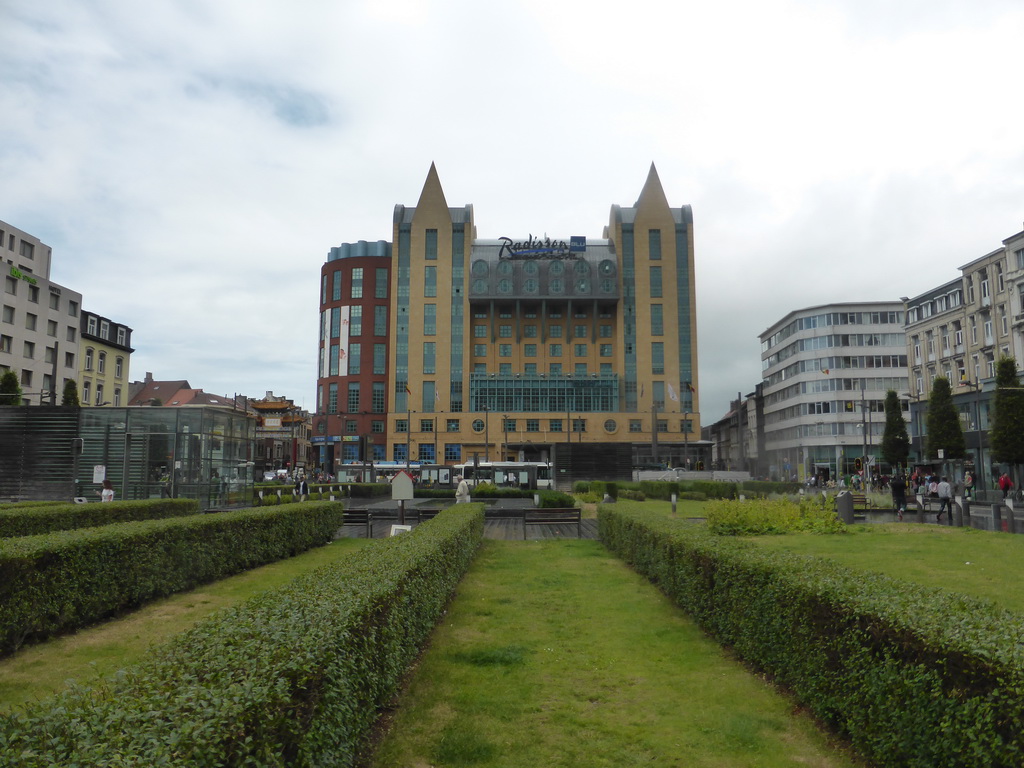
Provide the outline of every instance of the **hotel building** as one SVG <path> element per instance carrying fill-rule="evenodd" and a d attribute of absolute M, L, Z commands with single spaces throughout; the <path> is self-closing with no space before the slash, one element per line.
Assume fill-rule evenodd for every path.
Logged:
<path fill-rule="evenodd" d="M 431 167 L 416 206 L 395 206 L 391 241 L 345 243 L 331 250 L 321 272 L 318 390 L 313 440 L 321 467 L 333 470 L 341 463 L 365 460 L 415 461 L 450 464 L 478 460 L 561 461 L 599 455 L 614 463 L 607 472 L 628 474 L 632 465 L 652 462 L 680 466 L 702 464 L 707 446 L 700 441 L 692 216 L 689 206 L 670 208 L 653 165 L 634 207 L 613 206 L 601 239 L 567 235 L 552 238 L 520 233 L 491 239 L 477 238 L 473 206 L 449 207 L 435 168 Z"/>

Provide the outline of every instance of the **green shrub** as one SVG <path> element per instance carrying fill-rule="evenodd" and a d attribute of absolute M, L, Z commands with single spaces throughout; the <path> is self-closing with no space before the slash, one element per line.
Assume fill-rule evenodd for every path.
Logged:
<path fill-rule="evenodd" d="M 709 502 L 705 508 L 707 525 L 711 532 L 720 535 L 758 535 L 787 533 L 797 531 L 809 531 L 817 533 L 847 533 L 846 525 L 836 515 L 834 503 L 823 506 L 814 500 L 802 499 L 799 504 L 783 500 L 770 501 L 758 499 L 745 501 L 733 500 L 720 500 Z"/>
<path fill-rule="evenodd" d="M 478 505 L 462 505 L 416 527 L 414 531 L 374 543 L 339 561 L 211 617 L 154 652 L 148 660 L 94 689 L 73 689 L 0 717 L 0 764 L 14 768 L 41 766 L 314 766 L 352 766 L 381 709 L 389 705 L 480 544 L 484 517 Z"/>
<path fill-rule="evenodd" d="M 703 526 L 606 505 L 598 508 L 601 542 L 650 579 L 722 643 L 793 693 L 816 717 L 854 745 L 871 764 L 884 768 L 900 766 L 1021 766 L 1024 760 L 1024 649 L 1024 617 L 952 592 L 928 589 L 880 575 L 846 568 L 832 561 L 765 550 L 742 540 L 713 535 Z"/>
<path fill-rule="evenodd" d="M 575 500 L 571 495 L 558 491 L 548 490 L 544 489 L 537 492 L 540 501 L 539 508 L 571 508 L 575 507 Z"/>
<path fill-rule="evenodd" d="M 646 495 L 640 489 L 621 488 L 619 492 L 619 498 L 623 499 L 639 501 L 646 501 Z"/>
<path fill-rule="evenodd" d="M 198 501 L 186 499 L 152 499 L 81 504 L 69 503 L 40 505 L 20 508 L 16 505 L 0 509 L 0 537 L 28 536 L 63 530 L 100 526 L 114 523 L 188 516 L 199 513 Z"/>
<path fill-rule="evenodd" d="M 251 509 L 167 519 L 126 523 L 0 540 L 0 654 L 13 651 L 26 641 L 40 640 L 57 633 L 77 629 L 153 599 L 189 589 L 206 582 L 293 555 L 329 541 L 344 519 L 341 503 L 317 502 L 274 509 Z"/>

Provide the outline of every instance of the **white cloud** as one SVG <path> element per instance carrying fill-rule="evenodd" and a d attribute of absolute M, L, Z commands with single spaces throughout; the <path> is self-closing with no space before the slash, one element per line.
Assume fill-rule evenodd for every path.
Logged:
<path fill-rule="evenodd" d="M 1024 110 L 1016 97 L 1024 13 L 1015 2 L 914 2 L 767 0 L 729 3 L 593 2 L 311 2 L 125 3 L 7 2 L 0 93 L 0 216 L 55 247 L 55 279 L 84 293 L 86 306 L 135 328 L 134 379 L 147 370 L 222 394 L 274 391 L 314 404 L 318 272 L 329 248 L 344 241 L 390 239 L 393 204 L 414 205 L 431 162 L 435 160 L 450 205 L 474 204 L 480 236 L 543 232 L 600 236 L 611 204 L 633 204 L 654 161 L 671 204 L 694 206 L 702 414 L 706 424 L 724 414 L 729 399 L 752 390 L 760 374 L 758 334 L 791 310 L 830 301 L 889 299 L 919 293 L 956 275 L 956 267 L 992 249 L 1021 224 L 1024 159 L 1018 136 Z"/>

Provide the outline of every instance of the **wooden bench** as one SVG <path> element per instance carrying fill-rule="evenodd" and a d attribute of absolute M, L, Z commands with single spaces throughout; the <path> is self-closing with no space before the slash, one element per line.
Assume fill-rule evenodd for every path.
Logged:
<path fill-rule="evenodd" d="M 531 508 L 523 510 L 523 539 L 527 539 L 527 525 L 556 525 L 575 524 L 577 528 L 577 538 L 581 538 L 581 508 Z"/>
<path fill-rule="evenodd" d="M 366 525 L 366 538 L 373 538 L 372 525 L 372 513 L 365 509 L 353 509 L 349 510 L 344 510 L 343 525 L 353 524 L 354 525 Z"/>
<path fill-rule="evenodd" d="M 851 492 L 851 496 L 853 501 L 854 510 L 864 511 L 868 509 L 869 506 L 866 494 L 858 492 Z"/>

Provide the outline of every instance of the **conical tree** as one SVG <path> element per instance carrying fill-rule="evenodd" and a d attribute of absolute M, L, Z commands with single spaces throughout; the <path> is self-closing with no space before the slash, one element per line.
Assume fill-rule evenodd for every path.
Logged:
<path fill-rule="evenodd" d="M 7 370 L 0 378 L 0 405 L 21 405 L 22 401 L 22 392 L 17 374 L 11 370 Z"/>
<path fill-rule="evenodd" d="M 996 388 L 993 400 L 993 410 L 990 437 L 992 457 L 997 461 L 1013 465 L 1024 464 L 1024 391 L 1018 378 L 1016 361 L 1009 357 L 1002 357 L 998 362 L 996 368 Z"/>
<path fill-rule="evenodd" d="M 81 405 L 76 381 L 72 379 L 68 379 L 65 383 L 62 395 L 62 406 L 75 406 L 77 407 Z"/>
<path fill-rule="evenodd" d="M 935 379 L 930 395 L 926 420 L 928 433 L 927 438 L 928 455 L 933 458 L 938 457 L 939 449 L 944 452 L 944 462 L 964 458 L 966 451 L 965 439 L 959 416 L 952 399 L 949 379 L 940 376 Z"/>
<path fill-rule="evenodd" d="M 895 468 L 906 464 L 909 456 L 910 442 L 899 399 L 895 390 L 889 390 L 886 395 L 884 406 L 886 421 L 881 444 L 881 454 L 883 459 Z"/>

